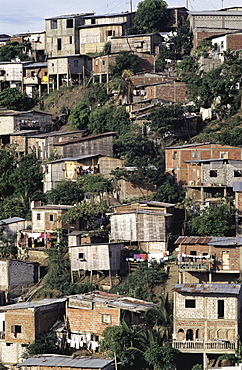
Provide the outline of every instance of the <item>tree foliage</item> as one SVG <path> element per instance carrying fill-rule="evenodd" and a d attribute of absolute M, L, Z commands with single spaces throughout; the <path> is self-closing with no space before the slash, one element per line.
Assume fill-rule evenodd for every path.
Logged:
<path fill-rule="evenodd" d="M 98 203 L 87 203 L 85 202 L 72 208 L 65 213 L 62 217 L 62 220 L 66 223 L 72 224 L 78 220 L 80 221 L 80 229 L 83 230 L 88 230 L 94 228 L 98 226 L 98 222 L 97 222 L 101 217 L 107 210 L 107 206 L 104 202 Z"/>
<path fill-rule="evenodd" d="M 213 105 L 219 118 L 222 118 L 233 114 L 238 110 L 240 103 L 240 96 L 238 86 L 241 77 L 242 69 L 242 62 L 238 55 L 228 52 L 224 52 L 224 63 L 220 66 L 207 72 L 206 72 L 201 69 L 196 56 L 188 57 L 186 58 L 178 64 L 178 69 L 180 77 L 187 85 L 189 90 L 189 98 L 199 107 L 209 108 Z"/>
<path fill-rule="evenodd" d="M 18 92 L 17 89 L 13 88 L 7 88 L 0 92 L 0 107 L 6 108 L 7 109 L 11 109 L 21 111 L 25 111 L 31 109 L 34 105 L 34 101 L 27 96 L 27 94 Z"/>
<path fill-rule="evenodd" d="M 137 4 L 137 9 L 134 21 L 134 24 L 139 33 L 152 33 L 157 32 L 161 30 L 162 20 L 166 13 L 167 7 L 167 3 L 163 0 L 143 0 Z"/>
<path fill-rule="evenodd" d="M 233 209 L 228 202 L 221 201 L 218 204 L 207 207 L 200 211 L 190 211 L 188 214 L 187 231 L 190 235 L 213 236 L 225 236 L 231 234 L 231 229 L 235 222 L 234 220 Z"/>
<path fill-rule="evenodd" d="M 89 121 L 89 117 L 91 112 L 86 102 L 82 101 L 80 101 L 71 112 L 69 117 L 69 121 L 71 124 L 73 128 L 81 130 L 86 129 L 88 125 Z"/>
<path fill-rule="evenodd" d="M 148 364 L 154 366 L 155 369 L 160 370 L 172 370 L 175 358 L 175 354 L 176 352 L 174 348 L 170 347 L 162 347 L 156 343 L 151 343 L 149 347 L 145 350 L 144 354 L 144 358 Z"/>
<path fill-rule="evenodd" d="M 154 263 L 149 267 L 145 264 L 141 263 L 134 273 L 127 276 L 127 278 L 120 284 L 112 289 L 112 292 L 121 294 L 144 300 L 151 301 L 156 298 L 153 290 L 156 286 L 161 285 L 165 282 L 167 277 L 167 273 L 162 269 L 158 263 Z"/>
<path fill-rule="evenodd" d="M 0 257 L 3 258 L 16 258 L 17 256 L 18 251 L 16 245 L 16 234 L 8 235 L 7 235 L 5 230 L 6 228 L 6 226 L 4 225 L 0 227 Z"/>
<path fill-rule="evenodd" d="M 69 181 L 63 181 L 57 185 L 57 187 L 52 189 L 46 193 L 47 202 L 53 204 L 58 204 L 73 205 L 80 202 L 83 198 L 83 191 L 79 183 L 77 183 Z"/>
<path fill-rule="evenodd" d="M 120 134 L 127 131 L 130 127 L 130 123 L 129 116 L 124 107 L 120 107 L 116 109 L 112 106 L 107 107 L 100 107 L 96 110 L 92 111 L 89 117 L 88 129 L 92 132 L 98 134 L 108 132 L 116 132 Z"/>
<path fill-rule="evenodd" d="M 97 195 L 103 195 L 104 192 L 110 192 L 114 189 L 113 188 L 111 180 L 107 179 L 103 175 L 99 174 L 95 175 L 89 174 L 88 175 L 84 175 L 79 179 L 79 183 L 80 183 L 85 194 L 86 193 L 91 193 Z"/>
<path fill-rule="evenodd" d="M 122 51 L 116 56 L 115 60 L 115 64 L 112 68 L 112 74 L 116 76 L 121 76 L 124 70 L 129 70 L 133 72 L 131 73 L 135 73 L 139 72 L 140 66 L 140 61 L 141 63 L 140 57 L 136 54 L 132 53 L 128 51 Z"/>
<path fill-rule="evenodd" d="M 184 119 L 183 112 L 181 108 L 180 104 L 175 104 L 167 106 L 165 105 L 161 105 L 156 107 L 152 109 L 151 113 L 149 114 L 147 118 L 149 122 L 149 126 L 152 132 L 162 139 L 164 139 L 165 136 L 169 134 L 174 133 L 174 123 L 178 121 L 179 120 Z"/>
<path fill-rule="evenodd" d="M 28 56 L 28 52 L 31 48 L 31 44 L 29 43 L 20 43 L 16 41 L 12 41 L 14 42 L 8 42 L 0 48 L 0 61 L 3 62 L 7 62 L 12 60 L 16 58 L 18 58 L 22 61 L 28 60 L 31 58 Z"/>
<path fill-rule="evenodd" d="M 27 344 L 26 349 L 24 353 L 23 358 L 27 358 L 36 355 L 40 354 L 53 353 L 57 353 L 59 352 L 57 344 L 57 338 L 54 332 L 49 332 L 47 333 L 41 333 L 33 343 L 31 343 Z"/>

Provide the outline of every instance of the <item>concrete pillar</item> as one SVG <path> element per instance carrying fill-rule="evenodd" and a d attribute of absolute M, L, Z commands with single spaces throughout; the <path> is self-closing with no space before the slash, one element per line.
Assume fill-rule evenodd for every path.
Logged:
<path fill-rule="evenodd" d="M 207 370 L 207 358 L 206 353 L 203 353 L 203 370 Z"/>

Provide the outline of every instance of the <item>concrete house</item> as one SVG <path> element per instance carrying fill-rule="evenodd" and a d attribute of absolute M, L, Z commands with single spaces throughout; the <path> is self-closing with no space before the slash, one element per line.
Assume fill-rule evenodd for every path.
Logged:
<path fill-rule="evenodd" d="M 31 221 L 29 221 L 19 217 L 11 217 L 13 218 L 4 219 L 0 220 L 0 228 L 3 228 L 3 235 L 4 237 L 8 237 L 9 235 L 13 235 L 19 231 L 20 230 L 26 229 L 29 226 L 31 226 Z"/>
<path fill-rule="evenodd" d="M 166 167 L 166 171 L 173 176 L 174 182 L 178 185 L 186 185 L 188 195 L 195 200 L 203 201 L 207 198 L 211 198 L 214 194 L 219 193 L 223 196 L 232 192 L 233 182 L 240 181 L 240 171 L 242 156 L 242 150 L 240 147 L 226 146 L 222 146 L 218 144 L 206 143 L 197 143 L 180 146 L 168 147 L 167 146 L 165 155 Z"/>
<path fill-rule="evenodd" d="M 0 62 L 0 87 L 1 91 L 5 88 L 9 87 L 11 88 L 15 88 L 19 90 L 21 89 L 22 85 L 23 75 L 23 71 L 24 65 L 26 65 L 30 63 L 30 61 L 24 62 L 16 61 L 12 61 L 10 62 Z"/>
<path fill-rule="evenodd" d="M 0 290 L 6 292 L 6 300 L 10 301 L 15 298 L 26 292 L 33 285 L 38 282 L 38 264 L 19 260 L 0 259 Z"/>
<path fill-rule="evenodd" d="M 47 62 L 36 62 L 34 63 L 30 63 L 24 66 L 23 73 L 23 87 L 26 93 L 30 98 L 35 97 L 34 94 L 38 94 L 40 96 L 45 92 L 47 92 L 48 74 Z"/>
<path fill-rule="evenodd" d="M 73 224 L 65 224 L 63 221 L 59 220 L 59 217 L 63 216 L 67 211 L 74 207 L 73 206 L 67 205 L 47 205 L 43 206 L 36 206 L 32 208 L 32 233 L 44 233 L 49 234 L 53 232 L 58 228 L 62 228 L 66 230 L 77 229 L 79 225 L 77 221 Z"/>
<path fill-rule="evenodd" d="M 150 308 L 156 305 L 153 303 L 122 296 L 99 291 L 94 291 L 94 292 L 78 295 L 68 297 L 67 310 L 67 317 L 69 328 L 69 333 L 68 342 L 71 348 L 88 348 L 95 352 L 98 348 L 100 339 L 105 328 L 111 326 L 121 325 L 122 320 L 123 320 L 130 325 L 135 324 L 140 324 L 145 322 L 144 313 Z"/>
<path fill-rule="evenodd" d="M 16 34 L 12 36 L 10 40 L 11 42 L 16 41 L 20 43 L 30 43 L 31 47 L 29 51 L 29 55 L 30 59 L 33 58 L 35 62 L 44 62 L 45 60 L 45 33 L 44 31 L 42 32 L 30 32 L 22 34 Z"/>
<path fill-rule="evenodd" d="M 83 357 L 85 356 L 78 357 L 59 355 L 52 355 L 40 355 L 31 357 L 24 361 L 13 367 L 16 370 L 20 368 L 23 370 L 35 370 L 36 368 L 40 369 L 53 370 L 57 370 L 61 368 L 63 370 L 79 369 L 86 370 L 115 370 L 114 363 L 114 359 L 109 359 L 94 357 Z"/>
<path fill-rule="evenodd" d="M 212 237 L 190 236 L 181 236 L 174 242 L 178 247 L 178 259 L 179 283 L 205 283 L 209 282 L 218 283 L 232 283 L 241 277 L 242 242 L 242 237 Z"/>
<path fill-rule="evenodd" d="M 180 360 L 187 364 L 187 369 L 192 368 L 190 360 L 196 352 L 196 362 L 203 363 L 204 369 L 207 369 L 208 359 L 215 358 L 224 353 L 235 354 L 237 344 L 241 334 L 241 284 L 197 284 L 188 283 L 184 284 L 178 284 L 172 289 L 174 293 L 174 316 L 173 339 L 172 346 L 182 354 Z"/>
<path fill-rule="evenodd" d="M 201 42 L 201 40 L 210 36 L 219 35 L 230 32 L 241 30 L 242 10 L 241 8 L 235 8 L 231 7 L 226 9 L 206 11 L 189 11 L 188 17 L 194 36 L 193 40 L 193 44 L 194 50 Z"/>
<path fill-rule="evenodd" d="M 221 196 L 225 196 L 232 192 L 233 184 L 235 182 L 242 182 L 242 161 L 240 160 L 215 158 L 213 159 L 195 159 L 187 162 L 188 181 L 187 196 L 194 200 L 202 201 L 206 198 L 212 197 L 215 193 L 221 194 Z"/>
<path fill-rule="evenodd" d="M 61 56 L 49 57 L 47 61 L 48 65 L 48 93 L 53 90 L 58 90 L 62 86 L 69 86 L 75 84 L 83 84 L 83 81 L 85 81 L 85 76 L 89 76 L 91 71 L 92 65 L 92 59 L 86 55 L 65 55 Z"/>
<path fill-rule="evenodd" d="M 66 298 L 60 299 L 45 299 L 37 301 L 25 302 L 18 303 L 6 306 L 0 306 L 0 357 L 1 361 L 8 365 L 16 364 L 22 360 L 22 356 L 25 350 L 26 344 L 30 343 L 36 340 L 36 339 L 39 334 L 47 332 L 57 320 L 63 321 L 63 317 L 65 310 L 65 304 Z"/>
<path fill-rule="evenodd" d="M 47 18 L 45 21 L 46 43 L 46 50 L 47 58 L 56 58 L 56 57 L 72 55 L 80 54 L 80 43 L 79 34 L 78 30 L 79 26 L 84 24 L 84 16 L 90 15 L 94 13 L 80 13 L 78 14 L 62 15 L 55 17 Z"/>

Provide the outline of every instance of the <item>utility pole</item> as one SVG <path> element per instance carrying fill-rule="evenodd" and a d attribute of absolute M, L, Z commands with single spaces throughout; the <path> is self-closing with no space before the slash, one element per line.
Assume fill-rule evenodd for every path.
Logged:
<path fill-rule="evenodd" d="M 130 0 L 130 12 L 132 12 L 132 0 Z"/>

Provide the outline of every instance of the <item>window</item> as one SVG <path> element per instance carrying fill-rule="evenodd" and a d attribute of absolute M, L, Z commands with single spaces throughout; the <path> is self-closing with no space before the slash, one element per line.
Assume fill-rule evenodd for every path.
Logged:
<path fill-rule="evenodd" d="M 70 36 L 69 41 L 71 45 L 72 43 L 72 36 Z"/>
<path fill-rule="evenodd" d="M 240 170 L 234 170 L 234 177 L 242 177 L 242 171 Z"/>
<path fill-rule="evenodd" d="M 194 308 L 196 307 L 196 303 L 195 299 L 186 299 L 185 302 L 185 308 Z"/>
<path fill-rule="evenodd" d="M 37 217 L 36 215 L 37 220 L 41 220 L 41 214 L 39 213 L 37 213 Z"/>
<path fill-rule="evenodd" d="M 190 255 L 197 255 L 197 251 L 190 251 Z"/>
<path fill-rule="evenodd" d="M 79 257 L 80 260 L 84 260 L 85 258 L 85 254 L 83 253 L 79 253 L 78 257 Z"/>
<path fill-rule="evenodd" d="M 220 319 L 224 318 L 224 300 L 218 300 L 218 318 Z"/>
<path fill-rule="evenodd" d="M 6 343 L 6 346 L 13 346 L 13 343 Z"/>
<path fill-rule="evenodd" d="M 96 19 L 92 18 L 94 19 L 91 19 L 91 24 L 96 24 Z"/>
<path fill-rule="evenodd" d="M 109 251 L 109 258 L 112 258 L 112 251 Z"/>
<path fill-rule="evenodd" d="M 21 325 L 15 325 L 11 326 L 11 332 L 15 334 L 20 333 L 22 332 L 21 327 Z"/>
<path fill-rule="evenodd" d="M 220 159 L 228 159 L 228 152 L 220 152 Z"/>
<path fill-rule="evenodd" d="M 54 221 L 54 215 L 52 214 L 49 215 L 49 220 L 52 221 Z"/>
<path fill-rule="evenodd" d="M 197 151 L 192 151 L 192 158 L 194 159 L 198 159 L 199 157 L 199 151 L 195 150 Z"/>
<path fill-rule="evenodd" d="M 102 314 L 102 323 L 105 324 L 111 324 L 111 315 L 107 314 Z"/>
<path fill-rule="evenodd" d="M 108 30 L 107 32 L 107 36 L 114 36 L 115 35 L 115 31 L 111 30 Z"/>
<path fill-rule="evenodd" d="M 102 60 L 102 64 L 105 65 L 105 60 Z"/>
<path fill-rule="evenodd" d="M 177 151 L 174 151 L 172 155 L 172 159 L 175 160 L 177 159 Z"/>
<path fill-rule="evenodd" d="M 51 20 L 51 23 L 50 28 L 53 29 L 57 29 L 57 20 Z"/>
<path fill-rule="evenodd" d="M 210 177 L 217 177 L 217 171 L 215 170 L 210 170 Z"/>
<path fill-rule="evenodd" d="M 62 40 L 61 39 L 57 39 L 57 50 L 62 50 Z"/>
<path fill-rule="evenodd" d="M 68 28 L 73 28 L 73 19 L 67 19 L 66 26 Z"/>
<path fill-rule="evenodd" d="M 74 65 L 77 66 L 78 64 L 78 60 L 74 60 Z"/>

